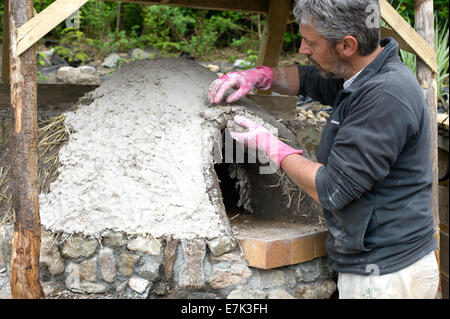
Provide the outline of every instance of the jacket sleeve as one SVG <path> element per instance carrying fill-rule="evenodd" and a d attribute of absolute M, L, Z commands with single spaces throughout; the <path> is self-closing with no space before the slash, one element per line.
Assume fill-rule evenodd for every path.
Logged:
<path fill-rule="evenodd" d="M 383 180 L 390 173 L 390 167 L 394 164 L 405 145 L 409 140 L 414 138 L 418 131 L 418 121 L 404 104 L 387 93 L 374 89 L 352 101 L 348 114 L 339 129 L 330 152 L 327 165 L 320 168 L 316 176 L 316 185 L 320 202 L 323 208 L 332 211 L 340 210 L 351 202 L 361 197 L 363 193 L 371 189 L 375 183 Z"/>
<path fill-rule="evenodd" d="M 335 102 L 336 97 L 339 91 L 342 90 L 344 81 L 343 79 L 328 79 L 321 76 L 317 68 L 311 64 L 307 66 L 299 66 L 299 78 L 300 84 L 299 95 L 307 96 L 319 102 L 324 105 L 333 106 Z"/>

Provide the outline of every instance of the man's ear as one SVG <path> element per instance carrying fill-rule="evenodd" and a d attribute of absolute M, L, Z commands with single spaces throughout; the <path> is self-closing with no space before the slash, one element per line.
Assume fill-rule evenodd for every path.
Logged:
<path fill-rule="evenodd" d="M 342 56 L 346 57 L 350 57 L 354 55 L 354 54 L 358 52 L 359 44 L 355 37 L 351 36 L 345 36 L 338 45 L 338 50 Z"/>

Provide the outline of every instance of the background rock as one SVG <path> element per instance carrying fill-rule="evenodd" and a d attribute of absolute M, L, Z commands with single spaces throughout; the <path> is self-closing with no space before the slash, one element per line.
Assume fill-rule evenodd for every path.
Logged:
<path fill-rule="evenodd" d="M 92 84 L 90 85 L 100 84 L 100 78 L 92 72 L 91 67 L 84 66 L 76 68 L 69 66 L 64 66 L 59 68 L 56 75 L 56 78 L 64 83 L 77 84 Z"/>
<path fill-rule="evenodd" d="M 102 67 L 111 68 L 116 68 L 118 64 L 121 57 L 117 54 L 116 53 L 112 53 L 106 57 L 103 61 L 101 65 Z"/>

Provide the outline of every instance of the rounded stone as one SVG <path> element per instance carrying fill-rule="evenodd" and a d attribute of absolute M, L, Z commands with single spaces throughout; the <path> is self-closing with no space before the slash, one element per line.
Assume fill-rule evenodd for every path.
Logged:
<path fill-rule="evenodd" d="M 68 258 L 76 258 L 83 257 L 87 258 L 93 255 L 96 251 L 98 244 L 95 239 L 90 239 L 84 238 L 79 235 L 78 236 L 74 236 L 64 241 L 61 253 L 63 257 Z"/>
<path fill-rule="evenodd" d="M 336 283 L 331 280 L 322 280 L 324 281 L 313 282 L 315 283 L 302 284 L 298 285 L 295 289 L 295 293 L 294 294 L 296 298 L 301 299 L 328 299 L 332 296 L 336 289 Z"/>
<path fill-rule="evenodd" d="M 100 267 L 100 271 L 104 280 L 107 282 L 112 283 L 116 275 L 116 261 L 114 255 L 114 253 L 112 249 L 107 247 L 102 249 L 101 249 L 99 253 L 98 259 Z"/>
<path fill-rule="evenodd" d="M 132 289 L 137 292 L 141 294 L 144 293 L 150 282 L 148 280 L 141 278 L 137 277 L 133 277 L 129 279 L 128 284 L 130 287 Z"/>
<path fill-rule="evenodd" d="M 161 253 L 161 246 L 154 239 L 147 237 L 138 236 L 138 237 L 130 241 L 127 245 L 127 247 L 129 250 L 142 252 L 149 255 L 160 255 Z"/>

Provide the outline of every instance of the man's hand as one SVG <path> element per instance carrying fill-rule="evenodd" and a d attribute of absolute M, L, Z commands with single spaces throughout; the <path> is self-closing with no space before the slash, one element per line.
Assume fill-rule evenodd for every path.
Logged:
<path fill-rule="evenodd" d="M 241 126 L 248 129 L 248 132 L 241 133 L 232 131 L 230 131 L 230 134 L 234 139 L 248 147 L 254 149 L 264 152 L 272 162 L 276 163 L 279 169 L 283 159 L 287 156 L 293 154 L 302 154 L 302 150 L 296 150 L 280 141 L 270 133 L 267 129 L 256 123 L 242 116 L 236 115 L 233 120 Z"/>
<path fill-rule="evenodd" d="M 231 103 L 245 96 L 254 88 L 265 90 L 268 90 L 272 85 L 274 74 L 271 68 L 263 66 L 245 71 L 227 73 L 213 82 L 210 87 L 209 92 L 209 102 L 212 104 L 216 104 L 220 103 L 224 95 L 228 89 L 232 88 L 239 89 L 229 96 L 226 101 L 227 103 Z"/>

